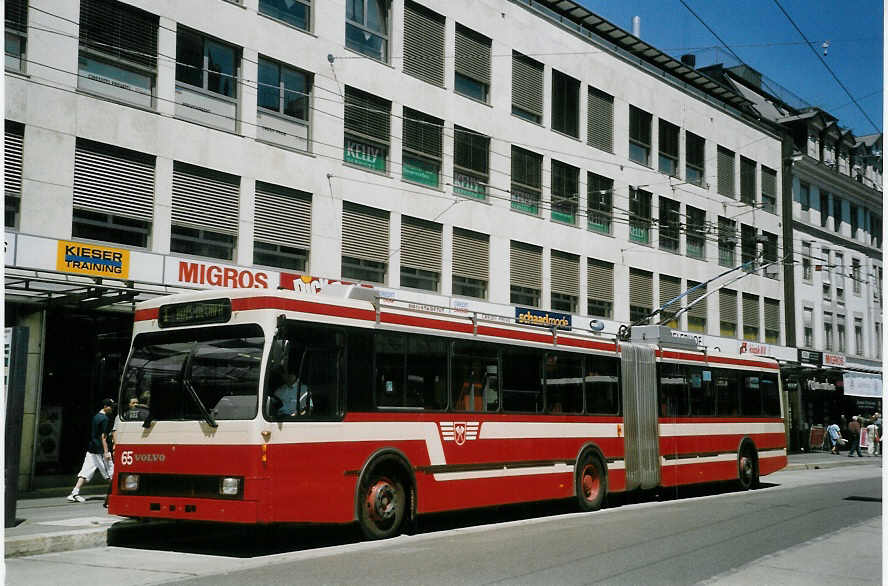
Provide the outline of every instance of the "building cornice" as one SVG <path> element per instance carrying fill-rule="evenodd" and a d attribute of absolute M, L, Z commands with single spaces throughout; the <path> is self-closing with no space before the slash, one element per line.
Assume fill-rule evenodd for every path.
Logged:
<path fill-rule="evenodd" d="M 801 179 L 826 187 L 828 191 L 838 192 L 842 195 L 851 195 L 865 203 L 877 208 L 881 206 L 883 199 L 883 193 L 854 180 L 849 176 L 840 173 L 807 155 L 803 155 L 801 160 L 793 162 L 792 169 L 793 173 Z"/>

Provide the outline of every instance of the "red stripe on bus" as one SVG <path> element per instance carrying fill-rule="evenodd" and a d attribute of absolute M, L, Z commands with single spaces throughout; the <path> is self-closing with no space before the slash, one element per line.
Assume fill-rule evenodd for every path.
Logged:
<path fill-rule="evenodd" d="M 670 351 L 661 351 L 661 357 L 674 359 L 685 360 L 700 362 L 709 362 L 736 365 L 747 366 L 777 370 L 779 366 L 776 361 L 770 361 L 766 360 L 758 361 L 713 356 L 704 354 L 702 355 Z"/>
<path fill-rule="evenodd" d="M 426 328 L 463 333 L 472 333 L 473 329 L 472 324 L 469 324 L 429 318 L 408 316 L 401 314 L 392 313 L 388 314 L 381 314 L 380 318 L 380 322 L 401 325 Z"/>
<path fill-rule="evenodd" d="M 159 314 L 159 308 L 150 308 L 148 309 L 144 309 L 136 310 L 134 314 L 134 321 L 145 321 L 155 319 L 157 319 Z"/>
<path fill-rule="evenodd" d="M 312 313 L 337 317 L 366 320 L 375 320 L 375 311 L 318 302 L 271 297 L 236 298 L 232 299 L 232 311 L 267 309 L 276 309 L 306 313 Z"/>

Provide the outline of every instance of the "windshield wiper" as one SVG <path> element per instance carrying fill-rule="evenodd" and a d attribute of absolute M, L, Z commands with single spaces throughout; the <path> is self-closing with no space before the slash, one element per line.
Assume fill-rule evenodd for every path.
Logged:
<path fill-rule="evenodd" d="M 183 366 L 183 374 L 182 379 L 183 387 L 187 390 L 197 406 L 208 425 L 214 428 L 219 427 L 213 416 L 203 403 L 200 398 L 196 390 L 193 386 L 191 379 L 191 368 L 193 360 L 197 350 L 198 344 L 194 342 L 190 352 Z"/>

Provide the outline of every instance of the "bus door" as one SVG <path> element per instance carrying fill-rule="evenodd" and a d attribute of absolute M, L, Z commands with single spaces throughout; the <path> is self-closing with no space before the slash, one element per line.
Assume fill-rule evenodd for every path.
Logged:
<path fill-rule="evenodd" d="M 656 487 L 660 481 L 660 468 L 658 442 L 658 432 L 655 347 L 648 344 L 636 344 L 623 342 L 621 346 L 621 367 L 623 398 L 624 437 L 626 489 L 630 490 L 638 488 L 645 489 Z"/>

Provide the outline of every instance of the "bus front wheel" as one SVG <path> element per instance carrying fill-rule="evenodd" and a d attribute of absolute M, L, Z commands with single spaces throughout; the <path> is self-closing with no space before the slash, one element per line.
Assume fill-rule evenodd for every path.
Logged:
<path fill-rule="evenodd" d="M 577 497 L 580 509 L 584 511 L 596 511 L 602 507 L 607 491 L 607 478 L 601 461 L 594 453 L 588 453 L 582 459 L 577 469 L 576 488 Z"/>
<path fill-rule="evenodd" d="M 371 539 L 383 539 L 396 536 L 399 532 L 405 516 L 406 508 L 406 493 L 403 485 L 398 478 L 386 476 L 375 472 L 368 475 L 362 483 L 361 488 L 359 507 L 359 522 L 364 535 Z"/>
<path fill-rule="evenodd" d="M 741 449 L 738 459 L 739 476 L 738 483 L 741 490 L 748 490 L 756 487 L 759 479 L 758 472 L 758 465 L 754 449 L 751 446 L 747 445 Z"/>

